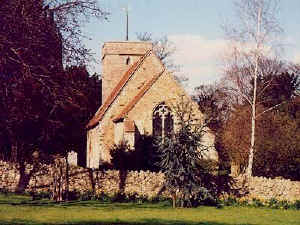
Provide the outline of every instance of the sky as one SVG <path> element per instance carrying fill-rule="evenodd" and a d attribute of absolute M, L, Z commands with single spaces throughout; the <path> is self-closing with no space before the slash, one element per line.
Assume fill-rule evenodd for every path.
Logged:
<path fill-rule="evenodd" d="M 124 8 L 128 6 L 129 10 L 129 40 L 136 41 L 136 33 L 147 32 L 152 33 L 152 36 L 158 38 L 166 35 L 176 48 L 174 55 L 172 56 L 174 63 L 180 66 L 180 73 L 185 75 L 188 79 L 184 86 L 190 91 L 201 84 L 208 84 L 219 80 L 222 74 L 222 68 L 221 57 L 226 49 L 226 43 L 224 33 L 220 26 L 230 20 L 234 22 L 235 14 L 233 0 L 128 0 L 98 0 L 100 7 L 109 12 L 108 21 L 91 20 L 90 23 L 85 25 L 83 33 L 90 38 L 84 41 L 88 48 L 90 48 L 95 55 L 97 62 L 89 66 L 89 72 L 94 72 L 101 73 L 101 48 L 104 42 L 111 41 L 121 41 L 125 40 L 126 34 L 126 20 Z M 282 35 L 282 41 L 285 50 L 281 57 L 285 60 L 296 62 L 300 62 L 300 0 L 281 0 L 278 14 L 279 18 L 279 22 L 285 32 Z"/>

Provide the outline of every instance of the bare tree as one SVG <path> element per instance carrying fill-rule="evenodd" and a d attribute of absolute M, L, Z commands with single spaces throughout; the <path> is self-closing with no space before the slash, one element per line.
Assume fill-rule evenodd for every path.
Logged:
<path fill-rule="evenodd" d="M 63 59 L 65 64 L 75 64 L 73 63 L 81 64 L 85 62 L 90 59 L 92 55 L 89 49 L 83 44 L 82 39 L 87 37 L 82 33 L 82 27 L 85 23 L 89 22 L 90 18 L 95 18 L 101 20 L 106 20 L 109 13 L 100 6 L 97 0 L 42 0 L 43 2 L 44 8 L 53 18 L 56 24 L 57 28 L 61 35 L 62 43 L 62 47 Z"/>
<path fill-rule="evenodd" d="M 167 36 L 163 36 L 160 38 L 153 38 L 151 33 L 145 32 L 143 33 L 138 33 L 136 34 L 138 39 L 142 41 L 148 41 L 153 43 L 153 49 L 158 58 L 163 62 L 166 67 L 172 71 L 178 67 L 176 66 L 175 66 L 173 62 L 170 58 L 170 56 L 172 56 L 176 50 L 176 49 L 173 43 L 169 40 Z"/>
<path fill-rule="evenodd" d="M 140 33 L 136 33 L 137 37 L 138 40 L 143 41 L 148 41 L 153 43 L 153 48 L 154 52 L 157 56 L 163 63 L 169 71 L 173 73 L 175 79 L 179 82 L 184 82 L 188 80 L 188 77 L 180 71 L 180 65 L 176 65 L 171 57 L 176 51 L 176 47 L 173 42 L 170 41 L 167 36 L 163 36 L 158 38 L 153 38 L 152 34 L 148 32 L 144 32 Z"/>
<path fill-rule="evenodd" d="M 278 13 L 279 0 L 241 0 L 235 2 L 235 6 L 237 14 L 238 22 L 235 26 L 223 26 L 227 38 L 229 39 L 231 48 L 229 57 L 225 58 L 226 65 L 225 68 L 226 79 L 231 81 L 233 85 L 230 90 L 241 100 L 249 103 L 251 110 L 251 129 L 248 165 L 246 171 L 247 177 L 252 177 L 252 172 L 253 162 L 255 147 L 255 138 L 256 120 L 263 112 L 258 113 L 257 110 L 259 93 L 257 88 L 259 76 L 263 76 L 266 75 L 266 65 L 263 63 L 266 58 L 271 57 L 275 57 L 279 46 L 278 38 L 282 30 L 279 24 L 277 15 Z M 266 111 L 271 110 L 272 107 Z"/>

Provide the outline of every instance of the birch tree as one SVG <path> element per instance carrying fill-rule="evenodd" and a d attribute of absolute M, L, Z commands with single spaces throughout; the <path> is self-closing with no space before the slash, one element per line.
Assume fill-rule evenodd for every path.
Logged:
<path fill-rule="evenodd" d="M 251 130 L 249 152 L 248 165 L 246 169 L 246 174 L 248 178 L 252 176 L 253 161 L 255 150 L 255 141 L 256 121 L 258 117 L 264 113 L 264 111 L 258 113 L 257 107 L 259 103 L 257 101 L 259 96 L 264 89 L 258 91 L 258 78 L 264 76 L 268 71 L 263 63 L 265 59 L 270 58 L 276 59 L 280 43 L 278 38 L 283 31 L 278 21 L 279 0 L 241 0 L 235 2 L 235 6 L 237 18 L 235 25 L 227 25 L 223 26 L 226 38 L 230 41 L 230 53 L 225 56 L 225 79 L 229 84 L 229 89 L 240 101 L 247 102 L 251 108 L 251 114 L 250 118 Z M 271 110 L 277 106 L 273 106 L 265 111 Z"/>

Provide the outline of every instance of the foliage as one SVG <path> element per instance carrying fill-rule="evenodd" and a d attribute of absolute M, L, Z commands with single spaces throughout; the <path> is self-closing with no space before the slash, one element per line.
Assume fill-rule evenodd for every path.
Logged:
<path fill-rule="evenodd" d="M 161 169 L 165 174 L 166 184 L 166 188 L 169 190 L 173 197 L 173 206 L 178 194 L 183 206 L 191 207 L 200 203 L 198 202 L 209 198 L 213 199 L 211 192 L 206 188 L 206 184 L 203 179 L 208 175 L 208 171 L 200 164 L 200 160 L 203 159 L 204 153 L 208 150 L 210 146 L 206 146 L 202 144 L 202 140 L 207 131 L 206 125 L 202 123 L 192 116 L 193 112 L 193 108 L 190 103 L 182 101 L 180 104 L 174 106 L 173 110 L 178 121 L 178 130 L 173 135 L 173 137 L 165 137 L 157 142 L 158 147 L 158 151 L 160 155 L 159 165 Z"/>
<path fill-rule="evenodd" d="M 284 200 L 279 200 L 275 198 L 272 198 L 267 200 L 263 200 L 255 198 L 251 199 L 237 198 L 233 196 L 230 196 L 225 199 L 219 200 L 219 204 L 226 206 L 232 206 L 239 207 L 244 206 L 258 208 L 265 207 L 263 208 L 280 209 L 286 209 L 284 210 L 290 209 L 299 210 L 300 208 L 300 201 L 298 200 L 291 202 Z"/>
<path fill-rule="evenodd" d="M 229 96 L 223 88 L 219 87 L 217 87 L 219 86 L 215 84 L 213 85 L 201 85 L 195 88 L 195 93 L 193 97 L 193 101 L 194 99 L 198 104 L 200 111 L 206 115 L 208 119 L 207 120 L 207 124 L 209 128 L 215 132 L 218 132 L 222 127 L 227 118 L 230 111 L 230 105 L 228 101 Z"/>
<path fill-rule="evenodd" d="M 195 88 L 195 93 L 193 99 L 198 103 L 199 109 L 207 118 L 206 121 L 208 127 L 214 132 L 215 136 L 215 142 L 214 144 L 219 156 L 219 169 L 224 171 L 229 170 L 230 166 L 230 159 L 228 153 L 222 144 L 221 140 L 222 132 L 231 112 L 231 106 L 232 96 L 227 91 L 225 87 L 223 87 L 219 84 L 214 84 L 212 85 L 201 85 Z"/>
<path fill-rule="evenodd" d="M 256 120 L 258 121 L 255 150 L 253 169 L 253 174 L 257 176 L 273 177 L 280 176 L 292 179 L 300 179 L 299 174 L 300 165 L 299 160 L 300 139 L 299 132 L 299 119 L 297 119 L 285 109 L 298 108 L 299 103 L 295 100 L 287 103 L 277 110 L 272 112 L 268 112 L 264 114 L 264 117 L 260 117 Z M 241 169 L 245 168 L 247 164 L 249 139 L 250 124 L 245 124 L 245 120 L 249 117 L 249 109 L 241 106 L 234 111 L 226 124 L 222 136 L 222 144 L 227 150 L 231 160 L 242 167 Z M 260 106 L 257 112 L 266 110 L 263 106 Z"/>
<path fill-rule="evenodd" d="M 68 69 L 66 73 L 48 74 L 45 78 L 33 75 L 24 78 L 18 78 L 17 75 L 0 77 L 1 83 L 1 95 L 0 99 L 1 105 L 1 117 L 0 146 L 11 146 L 9 153 L 13 156 L 12 148 L 15 147 L 18 160 L 31 160 L 33 151 L 38 150 L 45 155 L 44 159 L 49 159 L 46 155 L 53 154 L 58 152 L 64 154 L 72 149 L 80 152 L 80 149 L 84 149 L 85 141 L 84 133 L 86 123 L 88 119 L 96 110 L 101 100 L 98 96 L 101 89 L 101 83 L 97 77 L 90 77 L 84 68 L 74 68 Z"/>
<path fill-rule="evenodd" d="M 256 136 L 257 115 L 258 98 L 261 93 L 258 90 L 258 76 L 264 76 L 270 73 L 264 73 L 264 67 L 261 67 L 263 59 L 267 59 L 272 55 L 276 55 L 276 49 L 280 34 L 282 30 L 278 21 L 278 1 L 270 0 L 241 0 L 235 2 L 235 10 L 237 15 L 237 19 L 234 25 L 224 27 L 225 35 L 230 41 L 230 49 L 229 53 L 225 58 L 225 79 L 229 81 L 233 84 L 230 88 L 238 97 L 249 104 L 251 108 L 251 113 L 248 120 L 251 125 L 249 140 L 249 150 L 247 168 L 246 173 L 248 177 L 252 176 Z M 253 81 L 253 88 L 249 88 L 250 81 Z"/>
<path fill-rule="evenodd" d="M 84 124 L 90 115 L 96 111 L 95 104 L 100 105 L 101 100 L 99 96 L 101 84 L 98 77 L 94 76 L 90 78 L 84 67 L 70 68 L 63 70 L 62 61 L 64 54 L 65 40 L 61 35 L 58 24 L 66 26 L 72 32 L 71 27 L 76 25 L 75 30 L 80 29 L 78 21 L 74 20 L 72 24 L 68 24 L 71 18 L 69 12 L 74 16 L 82 15 L 87 19 L 90 15 L 92 1 L 51 1 L 50 7 L 45 5 L 46 1 L 26 1 L 16 0 L 8 1 L 4 0 L 0 2 L 1 27 L 0 32 L 0 136 L 1 156 L 7 159 L 10 154 L 12 159 L 21 161 L 31 160 L 33 152 L 37 150 L 41 151 L 40 157 L 45 155 L 44 159 L 49 159 L 48 155 L 59 152 L 64 154 L 71 149 L 78 150 L 83 148 L 84 138 Z M 53 18 L 52 12 L 58 13 Z M 56 20 L 61 13 L 60 21 Z"/>
<path fill-rule="evenodd" d="M 299 95 L 297 92 L 300 88 L 300 83 L 299 74 L 287 72 L 282 73 L 274 74 L 274 70 L 273 73 L 267 74 L 264 76 L 258 76 L 258 94 L 259 92 L 258 100 L 264 107 L 269 108 L 283 104 Z"/>
<path fill-rule="evenodd" d="M 136 170 L 140 167 L 138 165 L 139 159 L 138 161 L 139 153 L 140 152 L 130 149 L 130 147 L 126 142 L 122 142 L 117 145 L 114 145 L 110 151 L 111 153 L 111 158 L 112 156 L 111 162 L 113 165 L 114 169 L 121 170 Z"/>
<path fill-rule="evenodd" d="M 139 158 L 140 162 L 140 166 L 139 169 L 142 170 L 146 171 L 147 170 L 155 172 L 159 172 L 159 166 L 157 165 L 159 158 L 157 147 L 155 144 L 156 138 L 151 135 L 145 134 L 140 136 L 136 146 L 136 150 L 140 152 Z"/>
<path fill-rule="evenodd" d="M 102 83 L 97 74 L 90 76 L 85 67 L 67 67 L 64 76 L 67 81 L 63 88 L 67 89 L 69 93 L 67 97 L 63 100 L 64 106 L 60 110 L 55 110 L 55 118 L 63 123 L 63 126 L 56 130 L 56 133 L 51 141 L 51 145 L 47 145 L 51 148 L 59 149 L 62 154 L 61 150 L 68 151 L 73 150 L 78 152 L 79 164 L 84 165 L 85 161 L 86 141 L 86 131 L 85 127 L 88 121 L 94 114 L 101 103 L 101 94 Z"/>
<path fill-rule="evenodd" d="M 80 65 L 84 64 L 92 58 L 91 52 L 84 44 L 82 40 L 86 37 L 82 30 L 83 25 L 88 22 L 91 18 L 95 18 L 99 20 L 107 20 L 109 13 L 102 8 L 97 0 L 40 0 L 43 4 L 44 10 L 49 12 L 49 13 L 54 19 L 57 29 L 59 32 L 62 45 L 62 50 L 61 48 L 64 63 L 68 65 Z"/>
<path fill-rule="evenodd" d="M 117 145 L 114 145 L 112 149 L 110 150 L 112 159 L 111 161 L 115 169 L 136 170 L 141 170 L 158 171 L 159 169 L 156 164 L 158 160 L 158 155 L 157 150 L 155 146 L 155 142 L 154 138 L 150 135 L 144 134 L 146 135 L 140 135 L 137 143 L 134 150 L 130 149 L 130 148 L 126 142 L 122 142 Z"/>

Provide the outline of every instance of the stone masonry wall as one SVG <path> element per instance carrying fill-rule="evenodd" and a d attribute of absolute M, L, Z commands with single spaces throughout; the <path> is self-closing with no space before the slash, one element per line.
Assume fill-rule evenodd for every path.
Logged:
<path fill-rule="evenodd" d="M 164 174 L 145 171 L 130 171 L 126 174 L 116 170 L 109 170 L 105 171 L 99 170 L 92 170 L 79 167 L 70 167 L 70 191 L 74 191 L 82 193 L 93 191 L 97 194 L 104 193 L 110 196 L 112 196 L 123 190 L 126 196 L 135 194 L 138 196 L 150 199 L 156 197 L 161 194 L 167 197 L 167 193 L 163 190 L 164 182 Z M 271 179 L 260 177 L 253 177 L 249 183 L 247 184 L 249 192 L 246 197 L 250 199 L 255 198 L 263 200 L 267 200 L 273 198 L 290 201 L 300 200 L 300 181 L 293 181 L 285 179 Z M 45 192 L 51 192 L 53 187 L 53 176 L 56 169 L 51 165 L 40 165 L 40 166 L 36 173 L 32 175 L 26 191 Z M 19 169 L 18 165 L 0 161 L 0 190 L 5 189 L 12 192 L 16 191 L 20 177 Z M 241 178 L 236 178 L 236 186 L 239 187 L 244 186 Z M 28 175 L 32 170 L 32 165 L 27 165 L 26 172 Z"/>
<path fill-rule="evenodd" d="M 69 186 L 69 190 L 84 193 L 93 191 L 97 194 L 104 193 L 110 196 L 112 196 L 122 191 L 127 195 L 137 194 L 139 196 L 151 199 L 163 191 L 164 175 L 163 173 L 155 173 L 148 171 L 129 171 L 126 173 L 115 170 L 92 170 L 80 167 L 70 166 Z M 37 192 L 51 192 L 53 188 L 54 175 L 56 175 L 54 165 L 40 165 L 38 171 L 31 176 L 29 183 L 25 191 L 30 192 L 32 191 Z M 18 165 L 0 161 L 0 190 L 3 189 L 12 192 L 16 191 L 17 189 L 20 178 L 19 166 Z M 26 167 L 26 174 L 29 174 L 33 167 L 31 164 Z"/>
<path fill-rule="evenodd" d="M 249 185 L 249 198 L 266 199 L 264 200 L 274 198 L 280 200 L 290 200 L 288 201 L 300 200 L 300 181 L 292 181 L 288 179 L 284 179 L 278 178 L 273 179 L 262 177 L 255 177 L 250 180 Z"/>

